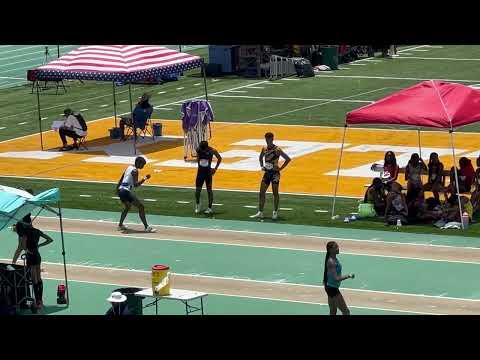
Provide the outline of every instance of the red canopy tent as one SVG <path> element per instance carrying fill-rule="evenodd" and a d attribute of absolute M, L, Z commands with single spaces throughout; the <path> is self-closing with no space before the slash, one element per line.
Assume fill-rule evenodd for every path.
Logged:
<path fill-rule="evenodd" d="M 349 125 L 366 124 L 393 125 L 417 128 L 419 133 L 421 128 L 434 128 L 447 129 L 450 133 L 453 161 L 456 165 L 453 133 L 456 128 L 480 121 L 480 91 L 465 85 L 434 80 L 428 80 L 397 92 L 373 103 L 347 113 L 340 154 L 337 170 L 337 174 L 332 211 L 332 217 L 334 216 L 336 195 L 337 191 L 339 174 L 343 152 L 346 130 Z M 458 185 L 458 177 L 455 165 L 455 179 Z M 462 211 L 460 201 L 460 194 L 457 194 L 459 203 L 460 211 Z"/>

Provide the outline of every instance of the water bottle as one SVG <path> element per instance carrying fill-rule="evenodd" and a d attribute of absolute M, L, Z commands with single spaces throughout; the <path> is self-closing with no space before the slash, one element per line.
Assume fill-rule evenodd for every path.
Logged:
<path fill-rule="evenodd" d="M 399 219 L 397 219 L 396 226 L 396 230 L 400 230 L 399 229 L 402 225 L 401 220 Z"/>

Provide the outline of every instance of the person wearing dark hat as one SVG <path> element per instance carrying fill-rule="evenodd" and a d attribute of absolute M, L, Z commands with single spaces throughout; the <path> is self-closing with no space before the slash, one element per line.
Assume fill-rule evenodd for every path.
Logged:
<path fill-rule="evenodd" d="M 16 223 L 13 229 L 18 235 L 18 246 L 13 257 L 12 264 L 16 264 L 17 260 L 23 250 L 26 254 L 26 265 L 30 270 L 33 284 L 33 288 L 36 301 L 37 308 L 41 308 L 43 305 L 43 282 L 41 278 L 41 257 L 39 251 L 39 247 L 45 246 L 53 242 L 52 238 L 41 231 L 33 227 L 32 224 L 31 215 L 29 214 Z M 40 237 L 44 238 L 46 241 L 39 243 Z"/>
<path fill-rule="evenodd" d="M 61 139 L 63 145 L 60 151 L 65 151 L 79 148 L 77 141 L 80 138 L 86 135 L 85 131 L 83 131 L 82 127 L 77 118 L 71 109 L 68 108 L 64 110 L 64 122 L 63 126 L 59 128 L 59 135 Z M 71 146 L 68 146 L 66 137 L 72 138 L 74 142 Z"/>
<path fill-rule="evenodd" d="M 105 299 L 111 304 L 111 308 L 107 311 L 105 315 L 108 316 L 116 316 L 133 315 L 133 314 L 129 308 L 126 301 L 127 297 L 120 292 L 116 291 L 111 294 L 109 298 Z"/>

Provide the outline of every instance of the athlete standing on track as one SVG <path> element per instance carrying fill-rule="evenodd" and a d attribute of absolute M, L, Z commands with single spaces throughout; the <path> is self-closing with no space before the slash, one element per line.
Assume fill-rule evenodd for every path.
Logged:
<path fill-rule="evenodd" d="M 326 253 L 325 262 L 323 283 L 325 287 L 325 290 L 328 296 L 328 302 L 330 310 L 330 315 L 337 315 L 337 308 L 339 308 L 343 315 L 350 315 L 350 312 L 341 293 L 339 292 L 340 283 L 344 280 L 355 277 L 354 274 L 344 275 L 342 277 L 342 267 L 336 255 L 339 253 L 339 247 L 337 243 L 333 241 L 329 241 L 326 246 Z"/>
<path fill-rule="evenodd" d="M 255 215 L 249 216 L 252 218 L 263 218 L 263 211 L 265 203 L 266 192 L 271 182 L 274 201 L 274 209 L 272 219 L 276 220 L 278 216 L 279 198 L 279 191 L 280 173 L 288 164 L 291 160 L 289 156 L 282 151 L 281 148 L 273 144 L 274 134 L 269 132 L 265 134 L 267 146 L 262 148 L 259 158 L 261 168 L 264 172 L 264 173 L 261 183 L 259 197 L 259 207 L 258 211 Z M 278 161 L 281 156 L 284 160 L 284 161 L 280 168 L 278 165 Z"/>
<path fill-rule="evenodd" d="M 118 227 L 119 230 L 127 230 L 123 223 L 130 209 L 131 205 L 133 205 L 138 208 L 140 218 L 145 228 L 145 232 L 154 232 L 153 228 L 147 224 L 145 213 L 144 205 L 139 201 L 134 192 L 134 188 L 141 186 L 144 182 L 150 178 L 150 175 L 146 175 L 142 180 L 138 181 L 139 169 L 141 169 L 145 166 L 146 160 L 140 156 L 135 159 L 135 165 L 130 165 L 124 172 L 119 180 L 116 190 L 119 197 L 124 206 L 124 209 L 121 215 Z"/>
<path fill-rule="evenodd" d="M 216 149 L 209 146 L 207 141 L 201 141 L 198 149 L 197 150 L 197 155 L 198 169 L 196 179 L 196 188 L 195 197 L 196 203 L 195 212 L 197 215 L 200 211 L 200 196 L 204 182 L 206 186 L 208 197 L 208 207 L 205 211 L 205 214 L 213 214 L 212 206 L 213 202 L 212 177 L 216 172 L 222 160 L 222 158 Z M 216 165 L 214 169 L 211 168 L 211 162 L 214 155 L 217 159 Z"/>

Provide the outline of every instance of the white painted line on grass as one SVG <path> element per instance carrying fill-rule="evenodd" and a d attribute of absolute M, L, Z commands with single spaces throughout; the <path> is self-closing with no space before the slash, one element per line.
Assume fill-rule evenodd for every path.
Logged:
<path fill-rule="evenodd" d="M 265 87 L 258 87 L 254 86 L 250 86 L 247 88 L 256 89 L 265 89 Z"/>
<path fill-rule="evenodd" d="M 159 108 L 155 110 L 162 110 L 171 111 L 174 109 L 170 108 Z"/>
<path fill-rule="evenodd" d="M 348 65 L 357 66 L 365 66 L 368 64 L 360 63 L 351 63 Z"/>
<path fill-rule="evenodd" d="M 99 107 L 103 108 L 109 106 L 108 104 L 99 105 L 101 106 Z"/>
<path fill-rule="evenodd" d="M 177 203 L 182 204 L 188 204 L 192 202 L 190 201 L 176 201 Z"/>
<path fill-rule="evenodd" d="M 427 52 L 431 50 L 428 49 L 414 49 L 410 51 L 421 52 Z"/>
<path fill-rule="evenodd" d="M 344 102 L 365 103 L 372 103 L 375 101 L 359 100 L 348 100 L 336 99 L 314 98 L 300 98 L 278 97 L 265 97 L 259 96 L 239 95 L 210 95 L 215 97 L 232 98 L 241 98 L 252 99 L 275 100 L 287 100 L 310 101 L 319 101 L 340 102 Z"/>
<path fill-rule="evenodd" d="M 212 203 L 213 206 L 223 206 L 223 204 L 217 203 Z"/>
<path fill-rule="evenodd" d="M 22 123 L 18 123 L 18 125 L 23 125 L 29 123 L 27 122 L 20 122 Z"/>
<path fill-rule="evenodd" d="M 363 79 L 372 79 L 395 80 L 405 80 L 420 81 L 431 80 L 431 78 L 421 78 L 403 77 L 381 76 L 376 76 L 354 75 L 330 75 L 315 75 L 315 77 L 336 78 L 340 78 Z M 452 79 L 435 79 L 438 80 L 452 82 L 478 83 L 480 80 Z"/>
<path fill-rule="evenodd" d="M 183 87 L 179 87 L 175 89 L 178 91 L 178 90 L 182 90 L 185 88 Z"/>
<path fill-rule="evenodd" d="M 197 86 L 201 85 L 201 83 L 200 83 L 196 83 L 192 85 Z"/>
<path fill-rule="evenodd" d="M 2 130 L 6 128 L 7 127 L 0 127 L 0 130 Z"/>
<path fill-rule="evenodd" d="M 283 80 L 290 81 L 298 81 L 301 79 L 297 78 L 282 78 L 282 82 Z"/>
<path fill-rule="evenodd" d="M 294 208 L 284 208 L 280 207 L 279 210 L 290 211 L 294 210 L 292 209 Z"/>
<path fill-rule="evenodd" d="M 247 205 L 242 206 L 245 208 L 249 208 L 256 209 L 257 207 L 258 206 Z"/>
<path fill-rule="evenodd" d="M 110 198 L 115 199 L 120 199 L 120 198 L 116 196 L 113 196 Z"/>
<path fill-rule="evenodd" d="M 437 60 L 456 61 L 480 61 L 480 59 L 478 58 L 455 58 L 435 57 L 421 57 L 411 56 L 405 57 L 399 56 L 398 59 L 409 59 L 428 60 Z"/>
<path fill-rule="evenodd" d="M 402 55 L 406 55 L 409 56 L 414 54 L 411 53 L 402 53 Z"/>
<path fill-rule="evenodd" d="M 160 94 L 164 94 L 167 92 L 165 91 L 161 91 L 156 93 L 160 95 Z"/>
<path fill-rule="evenodd" d="M 283 85 L 285 84 L 277 81 L 270 81 L 265 83 L 267 85 Z"/>
<path fill-rule="evenodd" d="M 80 111 L 86 111 L 90 110 L 87 108 L 83 108 L 85 109 L 81 109 Z"/>
<path fill-rule="evenodd" d="M 212 79 L 212 82 L 216 82 L 220 81 L 220 79 Z"/>
<path fill-rule="evenodd" d="M 247 91 L 243 90 L 231 90 L 227 92 L 234 93 L 247 93 Z"/>
<path fill-rule="evenodd" d="M 93 196 L 86 194 L 81 194 L 78 196 L 83 197 L 89 198 Z"/>
<path fill-rule="evenodd" d="M 327 213 L 330 211 L 326 210 L 316 210 L 313 212 L 322 213 Z"/>
<path fill-rule="evenodd" d="M 49 118 L 47 117 L 42 117 L 41 120 L 47 120 Z"/>
<path fill-rule="evenodd" d="M 129 101 L 127 100 L 121 100 L 118 102 L 123 103 Z"/>
<path fill-rule="evenodd" d="M 144 201 L 151 202 L 155 202 L 158 200 L 154 199 L 145 198 Z"/>

